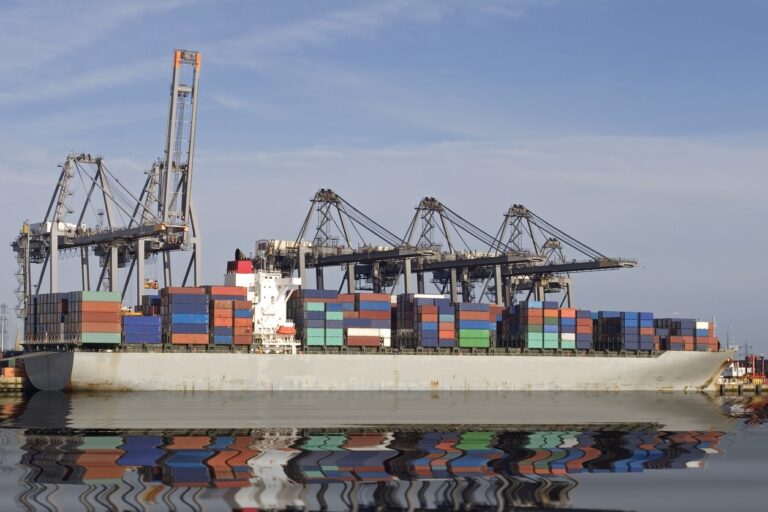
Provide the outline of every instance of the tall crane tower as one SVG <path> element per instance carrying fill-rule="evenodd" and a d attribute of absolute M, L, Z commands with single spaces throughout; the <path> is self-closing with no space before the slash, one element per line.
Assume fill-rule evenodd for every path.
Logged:
<path fill-rule="evenodd" d="M 136 297 L 141 297 L 145 284 L 145 264 L 148 258 L 162 257 L 164 286 L 172 286 L 171 252 L 186 251 L 189 255 L 181 283 L 198 285 L 201 278 L 201 238 L 192 197 L 192 185 L 200 57 L 197 51 L 175 50 L 164 156 L 156 161 L 148 172 L 142 191 L 136 196 L 109 170 L 102 157 L 85 153 L 69 155 L 61 168 L 58 181 L 42 222 L 34 223 L 25 222 L 12 245 L 18 264 L 17 315 L 25 319 L 30 297 L 43 291 L 46 272 L 49 280 L 48 292 L 59 292 L 59 259 L 72 254 L 79 256 L 82 290 L 92 290 L 91 257 L 96 256 L 100 268 L 95 288 L 121 292 L 124 299 L 135 272 Z M 127 267 L 123 285 L 119 281 L 118 268 Z M 32 264 L 41 266 L 35 280 L 32 270 Z M 86 219 L 95 213 L 97 219 L 90 224 Z M 82 204 L 75 204 L 77 196 L 83 196 Z M 83 186 L 76 195 L 78 185 Z"/>

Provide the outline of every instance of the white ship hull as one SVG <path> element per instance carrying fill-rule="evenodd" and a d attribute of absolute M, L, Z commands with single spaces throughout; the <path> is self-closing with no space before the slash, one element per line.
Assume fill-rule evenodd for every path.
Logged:
<path fill-rule="evenodd" d="M 711 388 L 726 361 L 733 356 L 733 352 L 669 352 L 652 357 L 504 355 L 395 355 L 200 353 L 153 353 L 75 352 L 56 353 L 27 359 L 27 370 L 32 384 L 39 389 L 142 391 L 160 390 L 179 391 L 296 391 L 323 390 L 410 391 L 414 390 L 477 391 L 557 390 L 610 391 L 702 390 Z"/>

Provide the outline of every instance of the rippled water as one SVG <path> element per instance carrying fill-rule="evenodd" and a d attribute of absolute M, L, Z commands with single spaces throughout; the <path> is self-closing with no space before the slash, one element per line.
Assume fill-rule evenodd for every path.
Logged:
<path fill-rule="evenodd" d="M 30 397 L 0 397 L 0 510 L 225 510 L 252 509 L 346 510 L 399 509 L 542 510 L 564 508 L 583 510 L 765 510 L 768 451 L 768 401 L 764 398 L 718 398 L 700 394 L 610 393 L 94 393 L 83 394 L 39 393 Z"/>

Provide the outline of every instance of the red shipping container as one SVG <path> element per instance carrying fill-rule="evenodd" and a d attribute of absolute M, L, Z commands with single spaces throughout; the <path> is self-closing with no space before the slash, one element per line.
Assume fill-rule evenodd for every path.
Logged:
<path fill-rule="evenodd" d="M 215 327 L 231 327 L 232 325 L 232 316 L 224 318 L 219 318 L 217 317 L 213 319 L 213 321 L 212 325 Z"/>
<path fill-rule="evenodd" d="M 210 303 L 213 310 L 229 310 L 233 309 L 233 305 L 234 301 L 230 300 L 215 300 Z"/>
<path fill-rule="evenodd" d="M 381 345 L 381 341 L 379 337 L 369 336 L 347 336 L 347 346 L 354 346 L 359 347 L 363 346 L 370 347 L 377 347 Z"/>
<path fill-rule="evenodd" d="M 591 329 L 593 326 L 593 322 L 591 319 L 583 318 L 577 318 L 576 323 L 577 327 L 588 327 Z"/>
<path fill-rule="evenodd" d="M 391 312 L 387 311 L 359 311 L 359 319 L 368 319 L 387 320 L 391 319 Z"/>
<path fill-rule="evenodd" d="M 439 339 L 454 339 L 455 337 L 455 330 L 440 330 L 438 335 Z"/>
<path fill-rule="evenodd" d="M 250 345 L 252 342 L 252 336 L 250 335 L 234 335 L 233 338 L 233 343 L 236 345 Z"/>
<path fill-rule="evenodd" d="M 248 310 L 252 308 L 252 302 L 247 300 L 236 300 L 238 301 L 233 301 L 233 309 L 242 310 Z"/>
<path fill-rule="evenodd" d="M 122 308 L 121 302 L 82 302 L 80 310 L 83 313 L 89 312 L 114 313 L 120 313 Z"/>
<path fill-rule="evenodd" d="M 640 335 L 655 335 L 655 328 L 651 327 L 641 327 L 639 333 L 640 331 Z"/>
<path fill-rule="evenodd" d="M 119 322 L 121 318 L 121 314 L 118 312 L 84 312 L 80 314 L 80 320 L 83 322 Z"/>
<path fill-rule="evenodd" d="M 337 300 L 338 303 L 354 303 L 355 301 L 355 294 L 339 294 Z"/>
<path fill-rule="evenodd" d="M 235 327 L 251 327 L 252 329 L 252 319 L 250 318 L 233 318 L 233 323 L 231 324 Z"/>
<path fill-rule="evenodd" d="M 417 306 L 417 311 L 424 313 L 430 313 L 437 314 L 439 311 L 438 306 L 430 305 L 419 305 L 421 306 Z"/>
<path fill-rule="evenodd" d="M 212 311 L 212 315 L 211 315 L 214 319 L 221 318 L 225 318 L 229 319 L 233 318 L 233 311 L 230 309 L 217 309 Z"/>
<path fill-rule="evenodd" d="M 562 308 L 559 310 L 560 314 L 559 313 L 560 318 L 576 318 L 576 310 L 572 308 Z"/>
<path fill-rule="evenodd" d="M 437 323 L 438 321 L 438 315 L 436 314 L 427 313 L 420 315 L 420 318 L 421 322 L 426 322 Z"/>
<path fill-rule="evenodd" d="M 237 326 L 233 327 L 233 335 L 238 336 L 246 336 L 246 335 L 250 336 L 253 332 L 252 328 L 250 326 L 246 327 L 240 327 Z"/>
<path fill-rule="evenodd" d="M 344 311 L 343 314 L 343 318 L 347 319 L 348 318 L 359 318 L 359 313 L 355 311 Z"/>

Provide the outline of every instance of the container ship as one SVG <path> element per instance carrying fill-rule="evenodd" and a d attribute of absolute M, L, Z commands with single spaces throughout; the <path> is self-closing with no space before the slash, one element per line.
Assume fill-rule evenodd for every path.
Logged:
<path fill-rule="evenodd" d="M 657 318 L 648 311 L 592 311 L 573 308 L 571 273 L 631 268 L 636 261 L 608 257 L 571 236 L 518 203 L 509 208 L 496 235 L 490 234 L 432 196 L 421 199 L 404 236 L 399 237 L 328 188 L 317 191 L 297 239 L 258 241 L 252 258 L 238 252 L 228 265 L 223 285 L 201 286 L 201 233 L 193 204 L 192 184 L 198 90 L 201 55 L 195 51 L 175 50 L 164 156 L 151 165 L 141 192 L 135 195 L 107 167 L 103 157 L 86 153 L 69 155 L 62 165 L 54 192 L 41 222 L 24 223 L 12 245 L 18 265 L 18 316 L 25 321 L 23 362 L 30 382 L 37 389 L 168 390 L 688 390 L 709 388 L 733 351 L 721 351 L 712 323 L 682 318 Z M 78 254 L 79 291 L 59 293 L 60 260 L 62 255 Z M 325 289 L 325 268 L 340 269 L 344 279 L 336 292 Z M 162 262 L 162 289 L 148 276 L 147 261 Z M 137 305 L 122 306 L 133 283 Z M 440 293 L 425 293 L 427 275 Z M 315 272 L 314 289 L 308 285 L 308 273 Z M 182 269 L 183 281 L 171 279 Z M 371 293 L 356 289 L 361 281 Z M 554 292 L 563 299 L 548 302 Z"/>
<path fill-rule="evenodd" d="M 283 277 L 280 273 L 254 269 L 250 261 L 232 261 L 223 286 L 162 288 L 157 295 L 144 295 L 141 308 L 123 309 L 118 292 L 75 292 L 35 296 L 25 328 L 28 352 L 23 358 L 29 380 L 37 389 L 168 390 L 195 391 L 258 390 L 691 390 L 710 388 L 732 352 L 721 350 L 712 323 L 680 318 L 656 318 L 649 312 L 591 311 L 560 307 L 553 301 L 527 301 L 508 308 L 484 303 L 451 303 L 449 298 L 435 294 L 338 293 L 334 291 L 300 289 L 298 278 Z"/>

